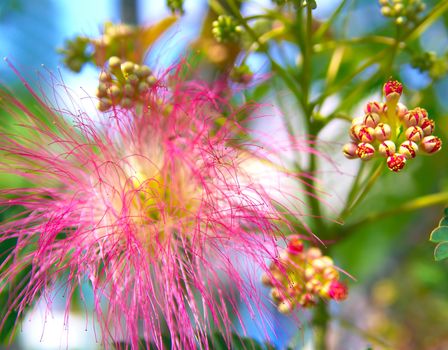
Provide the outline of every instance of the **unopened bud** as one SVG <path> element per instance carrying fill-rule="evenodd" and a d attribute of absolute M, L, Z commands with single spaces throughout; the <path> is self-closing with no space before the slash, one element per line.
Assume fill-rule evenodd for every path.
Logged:
<path fill-rule="evenodd" d="M 391 134 L 391 128 L 388 124 L 382 123 L 380 123 L 376 126 L 375 131 L 375 135 L 376 139 L 380 141 L 384 141 L 390 138 Z"/>
<path fill-rule="evenodd" d="M 423 130 L 424 136 L 428 136 L 432 134 L 434 130 L 435 126 L 435 122 L 431 119 L 424 119 L 422 123 L 420 125 L 421 129 Z"/>
<path fill-rule="evenodd" d="M 304 246 L 302 241 L 299 236 L 291 236 L 288 242 L 287 249 L 288 253 L 293 254 L 291 255 L 296 255 L 302 252 L 303 252 Z"/>
<path fill-rule="evenodd" d="M 408 111 L 407 107 L 403 104 L 402 103 L 398 103 L 397 106 L 397 114 L 399 118 L 399 119 L 403 119 L 404 116 Z"/>
<path fill-rule="evenodd" d="M 423 151 L 429 154 L 432 154 L 438 152 L 442 147 L 442 143 L 441 139 L 435 136 L 427 136 L 423 138 L 421 143 L 421 147 Z"/>
<path fill-rule="evenodd" d="M 414 142 L 419 143 L 423 137 L 423 130 L 418 126 L 412 126 L 407 129 L 405 133 L 406 139 Z"/>
<path fill-rule="evenodd" d="M 372 159 L 375 153 L 375 147 L 368 143 L 359 143 L 358 145 L 357 152 L 357 156 L 363 160 L 368 160 Z"/>
<path fill-rule="evenodd" d="M 388 102 L 391 101 L 397 102 L 401 95 L 403 90 L 403 87 L 401 83 L 395 80 L 391 80 L 384 84 L 383 91 Z"/>
<path fill-rule="evenodd" d="M 355 143 L 348 143 L 343 146 L 343 153 L 345 157 L 349 159 L 353 159 L 357 158 L 357 151 L 358 145 Z"/>
<path fill-rule="evenodd" d="M 383 105 L 381 102 L 377 102 L 376 101 L 367 103 L 364 109 L 365 114 L 376 113 L 376 114 L 380 114 L 383 110 Z"/>
<path fill-rule="evenodd" d="M 375 135 L 375 130 L 371 127 L 363 126 L 357 130 L 357 139 L 362 142 L 366 142 L 368 143 L 373 142 L 373 141 L 375 138 L 374 133 Z"/>
<path fill-rule="evenodd" d="M 116 68 L 120 67 L 121 63 L 121 59 L 115 56 L 113 56 L 108 59 L 109 67 L 113 69 Z"/>
<path fill-rule="evenodd" d="M 379 114 L 375 113 L 369 113 L 368 115 L 367 113 L 364 119 L 364 124 L 368 127 L 375 128 L 378 123 L 379 123 L 380 119 L 380 118 Z"/>
<path fill-rule="evenodd" d="M 387 157 L 388 157 L 394 154 L 396 150 L 396 147 L 394 142 L 390 140 L 384 140 L 378 147 L 378 151 L 382 156 Z"/>
<path fill-rule="evenodd" d="M 399 153 L 403 155 L 408 159 L 415 158 L 418 151 L 418 145 L 414 142 L 408 140 L 402 143 L 399 148 Z"/>
<path fill-rule="evenodd" d="M 398 172 L 403 169 L 406 163 L 406 158 L 404 155 L 397 153 L 395 153 L 387 158 L 387 164 L 390 170 L 396 172 Z"/>
<path fill-rule="evenodd" d="M 330 285 L 328 293 L 330 298 L 337 301 L 345 300 L 347 298 L 348 294 L 348 288 L 342 283 L 338 281 L 332 281 Z"/>

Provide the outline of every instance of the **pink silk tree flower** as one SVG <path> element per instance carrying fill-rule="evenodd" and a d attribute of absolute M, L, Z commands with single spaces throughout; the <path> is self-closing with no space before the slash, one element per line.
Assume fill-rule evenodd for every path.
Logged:
<path fill-rule="evenodd" d="M 25 104 L 4 89 L 0 94 L 1 108 L 14 118 L 21 132 L 3 133 L 0 143 L 2 171 L 24 177 L 32 186 L 1 191 L 1 207 L 22 207 L 21 213 L 1 223 L 0 243 L 11 239 L 17 242 L 5 256 L 0 275 L 0 293 L 27 272 L 26 284 L 10 295 L 9 313 L 16 309 L 20 315 L 41 296 L 50 301 L 56 288 L 64 289 L 67 300 L 67 317 L 75 289 L 82 284 L 90 284 L 94 297 L 93 313 L 100 327 L 101 341 L 105 348 L 120 347 L 124 343 L 136 350 L 143 340 L 163 349 L 162 333 L 171 337 L 172 349 L 211 348 L 206 337 L 217 328 L 229 343 L 235 322 L 239 321 L 238 302 L 255 303 L 261 309 L 264 305 L 254 285 L 259 277 L 253 272 L 257 268 L 268 272 L 267 262 L 275 259 L 277 240 L 289 228 L 280 205 L 271 198 L 267 190 L 245 167 L 245 163 L 268 157 L 264 148 L 251 141 L 250 146 L 236 141 L 241 135 L 247 136 L 245 129 L 236 120 L 236 112 L 216 86 L 213 90 L 201 82 L 183 82 L 178 74 L 167 73 L 140 96 L 133 106 L 112 105 L 109 111 L 92 118 L 86 114 L 55 103 L 50 104 L 30 89 L 34 100 Z M 255 268 L 241 269 L 248 262 Z"/>

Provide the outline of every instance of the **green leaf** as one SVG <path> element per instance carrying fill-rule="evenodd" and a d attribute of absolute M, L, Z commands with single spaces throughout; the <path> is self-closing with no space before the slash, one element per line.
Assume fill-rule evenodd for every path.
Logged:
<path fill-rule="evenodd" d="M 431 232 L 430 239 L 431 242 L 439 243 L 440 242 L 448 242 L 448 226 L 441 226 L 439 227 L 438 227 Z"/>
<path fill-rule="evenodd" d="M 448 216 L 448 207 L 444 209 L 444 215 L 447 219 Z"/>
<path fill-rule="evenodd" d="M 436 247 L 434 253 L 435 260 L 438 261 L 448 258 L 448 242 L 442 242 L 444 243 L 439 243 Z"/>
<path fill-rule="evenodd" d="M 448 217 L 445 217 L 441 219 L 439 223 L 439 226 L 448 226 Z"/>

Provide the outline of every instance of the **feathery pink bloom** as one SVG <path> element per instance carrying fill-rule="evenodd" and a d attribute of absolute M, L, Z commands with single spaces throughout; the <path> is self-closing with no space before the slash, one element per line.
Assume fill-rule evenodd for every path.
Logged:
<path fill-rule="evenodd" d="M 253 283 L 259 276 L 241 271 L 241 261 L 248 261 L 268 272 L 266 263 L 275 258 L 276 237 L 281 235 L 277 226 L 285 228 L 287 224 L 263 186 L 246 171 L 244 165 L 264 152 L 253 145 L 246 147 L 235 141 L 236 133 L 244 133 L 244 129 L 236 122 L 229 102 L 200 82 L 183 82 L 175 75 L 166 79 L 166 87 L 159 81 L 144 97 L 145 103 L 128 110 L 118 107 L 94 120 L 84 113 L 75 114 L 60 107 L 56 111 L 30 89 L 45 119 L 4 90 L 1 94 L 1 106 L 23 124 L 23 136 L 3 134 L 0 143 L 4 171 L 21 175 L 37 187 L 13 189 L 1 192 L 0 206 L 22 206 L 23 213 L 1 224 L 0 242 L 16 238 L 17 243 L 2 265 L 0 292 L 30 265 L 29 281 L 20 294 L 12 295 L 9 311 L 18 310 L 20 314 L 42 294 L 51 298 L 51 293 L 62 280 L 66 291 L 68 311 L 75 288 L 83 283 L 90 282 L 94 295 L 93 311 L 101 328 L 102 342 L 106 348 L 122 340 L 137 349 L 142 338 L 162 349 L 162 333 L 169 333 L 174 349 L 208 348 L 207 335 L 216 326 L 227 340 L 233 330 L 232 319 L 239 318 L 236 294 L 244 302 L 257 301 L 258 296 Z M 227 283 L 234 286 L 238 293 L 233 293 Z"/>

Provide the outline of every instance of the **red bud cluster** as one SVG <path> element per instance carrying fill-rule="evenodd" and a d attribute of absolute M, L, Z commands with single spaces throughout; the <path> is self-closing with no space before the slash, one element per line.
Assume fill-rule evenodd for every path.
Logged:
<path fill-rule="evenodd" d="M 402 84 L 391 80 L 384 85 L 383 90 L 386 102 L 369 102 L 364 108 L 364 117 L 354 119 L 349 132 L 352 142 L 343 146 L 343 154 L 350 159 L 359 158 L 363 160 L 369 160 L 377 156 L 386 157 L 386 163 L 390 170 L 397 172 L 403 169 L 408 159 L 415 158 L 418 153 L 434 154 L 442 148 L 442 141 L 437 137 L 432 135 L 435 128 L 435 122 L 430 119 L 426 110 L 419 107 L 409 110 L 402 104 L 398 102 L 403 90 Z"/>
<path fill-rule="evenodd" d="M 290 239 L 286 248 L 281 254 L 278 260 L 272 263 L 269 271 L 262 276 L 262 280 L 264 284 L 271 287 L 271 295 L 273 300 L 276 304 L 279 311 L 283 313 L 290 313 L 296 306 L 306 307 L 310 307 L 316 304 L 319 298 L 336 300 L 338 301 L 346 299 L 348 292 L 347 287 L 339 281 L 339 273 L 330 257 L 322 255 L 321 250 L 315 247 L 305 248 L 303 243 L 299 236 L 292 236 Z"/>

